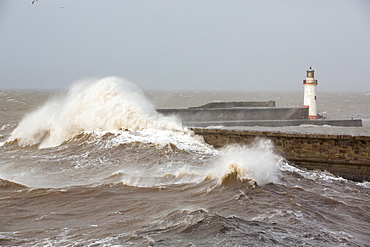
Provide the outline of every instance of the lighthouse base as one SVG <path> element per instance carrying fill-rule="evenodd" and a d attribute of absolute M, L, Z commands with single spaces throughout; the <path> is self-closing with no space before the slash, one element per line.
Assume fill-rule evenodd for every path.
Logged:
<path fill-rule="evenodd" d="M 309 115 L 308 118 L 311 119 L 318 119 L 318 116 L 316 115 Z"/>

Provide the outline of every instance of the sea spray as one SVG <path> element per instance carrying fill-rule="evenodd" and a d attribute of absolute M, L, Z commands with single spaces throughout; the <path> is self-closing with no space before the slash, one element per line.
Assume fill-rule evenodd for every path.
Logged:
<path fill-rule="evenodd" d="M 125 183 L 135 186 L 143 187 L 163 185 L 176 183 L 199 182 L 209 176 L 221 182 L 231 174 L 237 179 L 250 179 L 256 181 L 259 185 L 276 181 L 276 164 L 278 157 L 272 150 L 272 142 L 260 140 L 250 147 L 240 146 L 230 146 L 220 150 L 214 148 L 204 142 L 203 138 L 182 127 L 178 119 L 171 117 L 165 117 L 157 113 L 153 105 L 147 100 L 142 92 L 133 84 L 117 77 L 108 77 L 101 79 L 79 82 L 72 86 L 65 97 L 51 100 L 39 109 L 25 117 L 11 135 L 8 141 L 17 141 L 18 145 L 23 146 L 39 145 L 40 148 L 53 147 L 56 149 L 44 150 L 46 159 L 26 163 L 33 169 L 27 172 L 27 176 L 20 178 L 24 184 L 39 187 L 57 187 L 69 185 L 77 185 L 94 183 L 117 182 L 116 174 L 121 174 L 118 179 Z M 71 165 L 59 170 L 59 162 L 49 176 L 43 176 L 44 164 L 49 164 L 51 160 L 59 160 Z M 121 162 L 117 162 L 117 158 L 113 161 L 108 158 L 119 151 Z M 128 157 L 136 157 L 139 149 L 142 158 L 127 162 Z M 17 173 L 8 172 L 6 178 L 19 178 Z M 149 158 L 153 155 L 160 157 L 156 162 L 152 163 Z M 190 165 L 185 162 L 191 155 L 194 164 Z M 85 173 L 87 167 L 90 175 L 81 176 L 80 171 Z M 33 181 L 36 177 L 40 177 L 40 181 Z M 64 157 L 63 153 L 73 154 Z M 77 148 L 79 155 L 74 154 Z"/>
<path fill-rule="evenodd" d="M 68 93 L 64 98 L 56 99 L 48 102 L 38 110 L 26 116 L 12 133 L 8 141 L 17 140 L 20 146 L 28 146 L 40 144 L 40 147 L 48 147 L 57 146 L 76 135 L 83 132 L 100 131 L 113 131 L 121 129 L 139 130 L 148 129 L 173 130 L 182 130 L 181 122 L 173 117 L 165 117 L 156 112 L 155 108 L 145 97 L 141 90 L 131 83 L 117 77 L 107 77 L 101 79 L 79 82 L 72 86 Z"/>
<path fill-rule="evenodd" d="M 277 164 L 280 157 L 273 152 L 273 146 L 271 140 L 258 139 L 253 145 L 249 147 L 241 145 L 230 145 L 223 148 L 220 156 L 215 162 L 213 166 L 209 171 L 208 178 L 215 178 L 219 180 L 219 183 L 228 183 L 230 179 L 244 180 L 249 179 L 254 181 L 261 185 L 268 183 L 277 181 L 277 170 L 278 172 Z"/>
<path fill-rule="evenodd" d="M 199 183 L 205 180 L 214 180 L 219 185 L 227 185 L 239 181 L 251 181 L 255 182 L 259 185 L 278 182 L 278 177 L 279 163 L 282 158 L 273 151 L 273 145 L 270 140 L 262 139 L 258 139 L 250 146 L 239 145 L 235 144 L 226 146 L 220 150 L 216 149 L 209 150 L 207 145 L 201 145 L 193 139 L 187 139 L 183 144 L 186 142 L 186 146 L 176 146 L 180 143 L 173 140 L 170 143 L 176 148 L 171 148 L 169 152 L 179 152 L 175 151 L 179 148 L 190 153 L 197 158 L 199 163 L 195 166 L 179 161 L 169 161 L 151 169 L 138 169 L 137 163 L 134 169 L 129 170 L 123 169 L 117 173 L 121 175 L 120 181 L 127 185 L 139 187 L 144 187 L 165 186 L 170 184 L 185 183 Z M 198 148 L 198 152 L 194 151 Z"/>
<path fill-rule="evenodd" d="M 311 176 L 319 171 L 304 170 L 299 171 L 277 164 L 279 181 L 262 186 L 254 186 L 249 181 L 218 185 L 218 181 L 225 177 L 225 173 L 214 179 L 203 181 L 207 174 L 215 167 L 221 153 L 228 149 L 200 148 L 192 142 L 191 138 L 182 131 L 156 131 L 152 129 L 133 131 L 123 129 L 118 131 L 108 131 L 101 137 L 95 133 L 103 134 L 103 131 L 95 131 L 90 134 L 84 132 L 53 148 L 39 149 L 35 146 L 28 148 L 20 148 L 17 141 L 3 145 L 0 152 L 0 204 L 1 220 L 0 246 L 70 246 L 74 245 L 139 246 L 154 244 L 166 246 L 236 246 L 241 245 L 264 246 L 288 246 L 292 245 L 325 246 L 368 246 L 370 214 L 369 184 L 350 181 Z M 6 97 L 23 100 L 18 102 L 10 101 L 7 105 L 0 101 L 2 107 L 1 125 L 11 124 L 3 133 L 6 140 L 25 111 L 41 103 L 50 93 L 11 91 Z M 193 100 L 213 100 L 192 92 Z M 354 106 L 367 110 L 368 104 L 363 103 Z M 336 107 L 342 100 L 333 97 Z M 165 107 L 173 107 L 170 102 L 166 102 Z M 180 98 L 178 104 L 187 105 Z M 324 128 L 332 134 L 333 128 Z M 358 133 L 367 132 L 358 128 Z M 124 185 L 127 180 L 131 186 Z M 179 138 L 178 133 L 184 134 Z"/>

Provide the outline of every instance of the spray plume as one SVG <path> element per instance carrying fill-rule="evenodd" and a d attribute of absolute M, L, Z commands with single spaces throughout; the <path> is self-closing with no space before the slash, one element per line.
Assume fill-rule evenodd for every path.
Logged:
<path fill-rule="evenodd" d="M 237 180 L 243 181 L 244 180 L 252 180 L 256 182 L 260 185 L 263 185 L 271 182 L 275 182 L 278 180 L 277 173 L 277 164 L 280 157 L 273 152 L 273 146 L 271 140 L 256 140 L 252 146 L 248 147 L 240 145 L 231 145 L 227 146 L 222 150 L 221 155 L 214 164 L 208 175 L 208 178 L 214 178 L 218 179 L 220 184 L 227 184 Z"/>
<path fill-rule="evenodd" d="M 79 82 L 72 86 L 66 97 L 48 102 L 38 110 L 26 116 L 12 133 L 8 141 L 17 140 L 19 146 L 28 146 L 40 144 L 40 147 L 48 147 L 57 146 L 76 135 L 83 132 L 104 131 L 113 131 L 121 129 L 140 130 L 148 129 L 169 130 L 182 130 L 181 123 L 176 119 L 172 117 L 165 117 L 157 113 L 153 105 L 147 100 L 142 92 L 133 84 L 117 77 L 107 77 L 102 79 Z"/>

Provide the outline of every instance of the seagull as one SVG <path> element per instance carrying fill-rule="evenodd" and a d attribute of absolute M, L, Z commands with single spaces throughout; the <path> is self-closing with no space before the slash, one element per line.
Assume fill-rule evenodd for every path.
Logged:
<path fill-rule="evenodd" d="M 33 0 L 32 3 L 33 4 L 39 0 Z"/>

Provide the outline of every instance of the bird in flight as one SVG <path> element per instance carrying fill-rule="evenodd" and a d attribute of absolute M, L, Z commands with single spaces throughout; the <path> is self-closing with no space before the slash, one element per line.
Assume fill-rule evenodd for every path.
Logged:
<path fill-rule="evenodd" d="M 33 0 L 32 3 L 33 4 L 39 0 Z"/>

